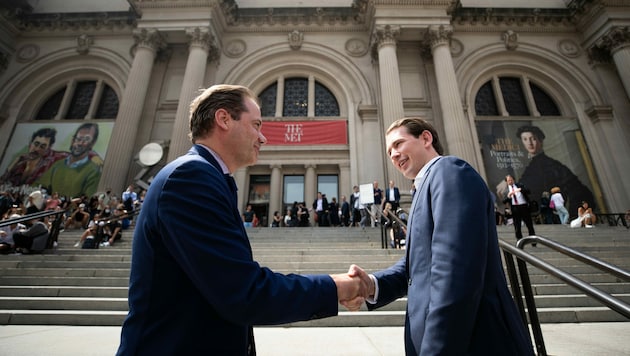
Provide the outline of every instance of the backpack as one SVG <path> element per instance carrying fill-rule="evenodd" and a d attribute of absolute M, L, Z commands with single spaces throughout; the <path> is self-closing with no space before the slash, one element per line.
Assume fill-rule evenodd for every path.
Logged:
<path fill-rule="evenodd" d="M 553 200 L 551 199 L 549 204 L 549 208 L 554 209 L 555 209 L 555 204 Z"/>

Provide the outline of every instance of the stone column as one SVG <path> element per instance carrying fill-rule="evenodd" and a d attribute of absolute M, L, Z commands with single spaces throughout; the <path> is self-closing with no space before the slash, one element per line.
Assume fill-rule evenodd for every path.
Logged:
<path fill-rule="evenodd" d="M 404 117 L 404 111 L 400 78 L 396 49 L 396 38 L 400 32 L 400 27 L 387 25 L 385 26 L 378 26 L 374 34 L 375 43 L 378 56 L 380 86 L 381 102 L 381 113 L 383 129 L 383 134 L 393 122 Z M 387 179 L 392 179 L 400 185 L 406 179 L 390 164 L 386 164 L 390 160 L 386 158 L 385 167 L 387 174 Z M 384 147 L 378 149 L 384 149 Z"/>
<path fill-rule="evenodd" d="M 270 166 L 271 170 L 270 182 L 269 203 L 269 208 L 268 219 L 269 225 L 273 220 L 273 215 L 274 211 L 279 211 L 282 216 L 284 216 L 282 194 L 282 169 L 281 165 L 275 164 Z"/>
<path fill-rule="evenodd" d="M 601 46 L 609 49 L 618 72 L 625 89 L 627 95 L 630 99 L 630 73 L 628 70 L 630 67 L 630 33 L 628 27 L 615 27 L 604 36 L 601 41 Z"/>
<path fill-rule="evenodd" d="M 470 163 L 474 167 L 478 166 L 471 132 L 471 128 L 469 122 L 464 114 L 463 107 L 453 63 L 450 51 L 450 38 L 452 34 L 452 26 L 435 26 L 430 26 L 426 34 L 426 39 L 431 49 L 436 75 L 439 97 L 443 118 L 446 145 L 445 149 L 447 154 L 458 156 Z"/>
<path fill-rule="evenodd" d="M 159 32 L 153 29 L 136 29 L 133 34 L 136 45 L 134 59 L 129 74 L 125 90 L 120 103 L 117 119 L 112 131 L 112 139 L 117 144 L 109 144 L 104 164 L 102 177 L 99 186 L 99 192 L 109 186 L 119 193 L 130 182 L 126 182 L 129 166 L 133 159 L 135 152 L 133 152 L 137 136 L 138 128 L 141 118 L 155 58 L 158 51 L 165 48 L 166 44 Z"/>
<path fill-rule="evenodd" d="M 199 95 L 199 91 L 204 85 L 204 76 L 209 55 L 213 55 L 213 59 L 217 57 L 217 50 L 213 45 L 214 39 L 207 28 L 197 28 L 186 29 L 186 33 L 190 40 L 189 47 L 189 54 L 179 99 L 177 111 L 172 133 L 167 160 L 170 161 L 187 152 L 191 146 L 191 142 L 188 136 L 190 131 L 189 126 L 190 104 L 194 98 Z"/>
<path fill-rule="evenodd" d="M 316 199 L 317 194 L 317 179 L 315 169 L 317 165 L 311 164 L 305 165 L 306 171 L 304 180 L 304 184 L 305 206 L 311 210 L 313 201 Z M 314 222 L 314 216 L 315 212 L 314 211 L 309 214 L 311 224 L 315 223 Z"/>

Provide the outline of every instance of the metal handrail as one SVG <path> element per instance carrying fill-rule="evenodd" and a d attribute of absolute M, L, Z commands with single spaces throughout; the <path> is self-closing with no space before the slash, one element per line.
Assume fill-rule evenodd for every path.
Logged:
<path fill-rule="evenodd" d="M 31 221 L 31 220 L 36 219 L 41 219 L 45 217 L 51 216 L 55 215 L 55 218 L 49 229 L 49 236 L 48 240 L 46 244 L 46 249 L 53 248 L 54 244 L 57 240 L 59 233 L 61 229 L 61 225 L 62 219 L 58 218 L 67 212 L 65 209 L 63 210 L 50 210 L 42 211 L 25 215 L 18 218 L 8 219 L 0 221 L 0 227 L 8 226 L 8 225 Z"/>
<path fill-rule="evenodd" d="M 535 257 L 530 255 L 529 261 L 532 265 L 541 269 L 569 284 L 601 302 L 608 307 L 626 317 L 630 319 L 630 305 L 615 297 L 548 263 Z M 528 236 L 518 241 L 517 248 L 522 249 L 525 244 L 532 242 L 542 244 L 568 256 L 604 271 L 624 280 L 630 281 L 630 272 L 586 254 L 556 242 L 540 236 Z"/>

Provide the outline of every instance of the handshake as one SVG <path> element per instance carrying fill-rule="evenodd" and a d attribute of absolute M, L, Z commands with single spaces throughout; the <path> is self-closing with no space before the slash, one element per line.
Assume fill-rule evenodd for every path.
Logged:
<path fill-rule="evenodd" d="M 353 264 L 350 266 L 349 271 L 345 274 L 336 274 L 331 276 L 337 287 L 337 294 L 339 302 L 350 311 L 358 311 L 366 298 L 373 297 L 375 293 L 375 284 L 371 277 L 361 268 Z"/>

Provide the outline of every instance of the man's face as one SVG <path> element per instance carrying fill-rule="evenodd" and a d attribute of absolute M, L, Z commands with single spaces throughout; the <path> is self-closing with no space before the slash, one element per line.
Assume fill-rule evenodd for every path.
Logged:
<path fill-rule="evenodd" d="M 241 113 L 240 120 L 231 120 L 231 132 L 229 136 L 230 146 L 234 148 L 234 155 L 233 155 L 235 167 L 241 167 L 253 165 L 257 162 L 261 146 L 268 141 L 261 132 L 262 122 L 260 108 L 252 98 L 245 98 L 245 104 L 247 111 Z"/>
<path fill-rule="evenodd" d="M 85 128 L 78 131 L 73 139 L 70 149 L 71 155 L 75 158 L 82 158 L 86 156 L 92 148 L 94 143 L 94 135 L 95 133 L 93 128 Z"/>
<path fill-rule="evenodd" d="M 512 176 L 507 176 L 506 178 L 506 182 L 508 185 L 512 185 L 514 184 L 514 180 Z"/>
<path fill-rule="evenodd" d="M 49 151 L 50 147 L 50 138 L 40 136 L 36 136 L 30 144 L 29 147 L 29 151 L 28 155 L 29 159 L 35 159 L 43 157 Z"/>
<path fill-rule="evenodd" d="M 531 155 L 535 155 L 539 153 L 542 149 L 542 141 L 537 138 L 532 132 L 523 132 L 521 135 L 521 139 L 524 147 L 528 152 Z"/>
<path fill-rule="evenodd" d="M 393 165 L 399 171 L 408 179 L 414 179 L 425 164 L 429 162 L 433 156 L 430 155 L 429 146 L 433 143 L 429 132 L 425 131 L 417 138 L 409 134 L 406 127 L 402 126 L 391 130 L 386 137 L 386 149 Z"/>

